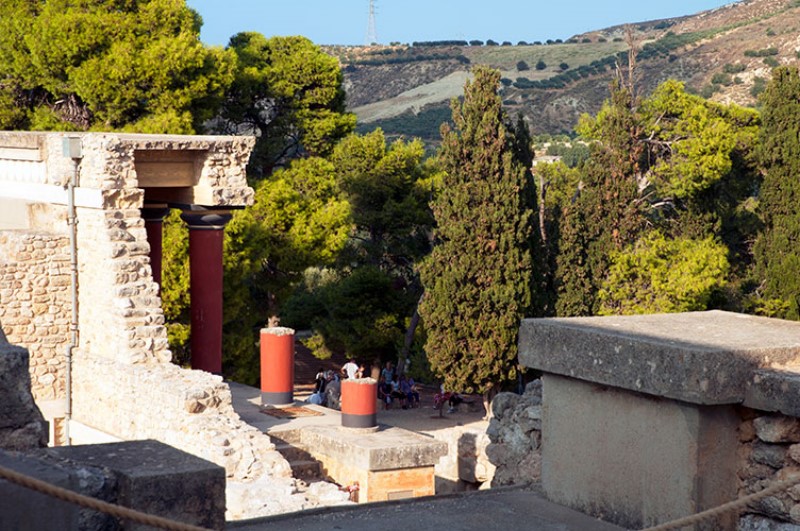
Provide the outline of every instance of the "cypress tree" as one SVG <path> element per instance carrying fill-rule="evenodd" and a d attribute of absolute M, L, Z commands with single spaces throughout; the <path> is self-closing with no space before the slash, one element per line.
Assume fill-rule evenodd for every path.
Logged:
<path fill-rule="evenodd" d="M 760 195 L 760 212 L 765 226 L 755 246 L 756 268 L 757 274 L 762 282 L 763 309 L 766 313 L 795 320 L 800 319 L 800 252 L 797 243 L 800 239 L 800 211 L 797 206 L 800 202 L 800 94 L 800 76 L 796 67 L 781 67 L 774 70 L 773 77 L 762 96 L 763 105 L 760 144 L 758 153 L 760 162 L 766 171 Z"/>
<path fill-rule="evenodd" d="M 485 404 L 503 384 L 516 379 L 517 338 L 520 320 L 531 301 L 531 252 L 532 214 L 527 197 L 533 195 L 525 170 L 515 159 L 497 91 L 500 80 L 499 72 L 480 66 L 473 69 L 474 79 L 466 84 L 463 102 L 454 100 L 451 105 L 455 129 L 443 125 L 441 158 L 443 180 L 432 206 L 437 225 L 433 251 L 419 269 L 425 292 L 420 309 L 427 333 L 425 348 L 433 370 L 450 390 L 483 393 Z"/>
<path fill-rule="evenodd" d="M 644 167 L 644 151 L 641 141 L 641 127 L 635 112 L 637 102 L 628 89 L 616 81 L 611 88 L 611 97 L 592 124 L 584 120 L 582 133 L 598 140 L 592 147 L 592 156 L 581 168 L 581 188 L 565 214 L 562 228 L 556 274 L 557 293 L 556 312 L 558 316 L 595 315 L 599 309 L 598 293 L 609 267 L 611 254 L 634 242 L 647 223 L 639 193 L 638 182 Z"/>

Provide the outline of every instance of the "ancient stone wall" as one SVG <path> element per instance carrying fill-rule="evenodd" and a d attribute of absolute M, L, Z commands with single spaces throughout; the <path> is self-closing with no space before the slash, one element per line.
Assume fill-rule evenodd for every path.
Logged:
<path fill-rule="evenodd" d="M 252 138 L 82 134 L 76 187 L 79 345 L 73 352 L 71 409 L 73 420 L 121 439 L 155 439 L 224 466 L 229 480 L 250 481 L 265 475 L 290 485 L 291 469 L 264 434 L 242 422 L 232 407 L 230 390 L 220 377 L 198 371 L 184 370 L 172 364 L 157 283 L 153 282 L 146 231 L 140 212 L 147 193 L 165 194 L 177 204 L 202 204 L 211 207 L 243 206 L 252 202 L 253 190 L 247 186 L 244 170 L 253 142 Z M 33 388 L 37 400 L 64 399 L 64 349 L 69 339 L 69 236 L 66 220 L 66 186 L 76 167 L 62 152 L 62 134 L 0 133 L 0 143 L 5 149 L 0 160 L 0 183 L 6 203 L 16 201 L 15 212 L 26 212 L 28 219 L 13 223 L 15 230 L 0 230 L 0 324 L 13 343 L 30 351 Z M 185 176 L 184 184 L 166 186 L 159 178 L 170 178 L 173 173 Z"/>
<path fill-rule="evenodd" d="M 11 344 L 23 345 L 33 353 L 30 362 L 30 385 L 36 401 L 50 401 L 64 398 L 65 347 L 69 341 L 70 259 L 67 235 L 41 232 L 6 231 L 0 233 L 0 326 Z"/>
<path fill-rule="evenodd" d="M 533 483 L 539 482 L 541 475 L 542 385 L 541 380 L 537 379 L 527 385 L 522 395 L 511 393 L 499 393 L 492 402 L 493 417 L 486 432 L 491 442 L 486 448 L 486 454 L 495 468 L 494 476 L 491 483 L 493 487 L 509 485 Z"/>
<path fill-rule="evenodd" d="M 742 407 L 743 420 L 740 428 L 741 456 L 739 476 L 741 483 L 739 492 L 740 496 L 751 494 L 800 473 L 800 419 L 783 415 L 766 413 Z M 750 506 L 740 521 L 739 529 L 743 531 L 762 529 L 796 529 L 800 521 L 800 486 L 795 486 L 781 493 L 766 498 Z"/>

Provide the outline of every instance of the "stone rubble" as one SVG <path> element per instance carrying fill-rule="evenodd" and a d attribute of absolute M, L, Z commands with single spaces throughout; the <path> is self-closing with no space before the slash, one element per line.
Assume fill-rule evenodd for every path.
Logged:
<path fill-rule="evenodd" d="M 511 393 L 498 393 L 492 402 L 493 417 L 488 425 L 487 434 L 491 442 L 486 448 L 486 454 L 491 462 L 496 467 L 491 485 L 493 487 L 540 482 L 541 470 L 542 388 L 541 380 L 537 379 L 527 385 L 522 395 Z"/>

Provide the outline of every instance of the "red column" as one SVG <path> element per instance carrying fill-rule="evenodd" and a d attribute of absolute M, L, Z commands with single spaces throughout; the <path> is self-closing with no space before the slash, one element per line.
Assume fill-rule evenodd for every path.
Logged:
<path fill-rule="evenodd" d="M 294 368 L 294 329 L 281 327 L 261 328 L 260 335 L 260 361 L 261 389 L 262 405 L 287 405 L 293 403 Z"/>
<path fill-rule="evenodd" d="M 359 379 L 347 379 L 341 382 L 341 426 L 349 428 L 377 429 L 377 382 L 371 378 L 363 378 Z"/>
<path fill-rule="evenodd" d="M 222 311 L 223 267 L 223 245 L 224 227 L 231 217 L 226 211 L 185 211 L 180 215 L 189 228 L 191 320 L 191 360 L 192 368 L 218 374 L 222 373 L 222 333 L 223 315 Z"/>
<path fill-rule="evenodd" d="M 145 222 L 145 226 L 148 242 L 150 246 L 150 255 L 149 253 L 153 279 L 160 287 L 161 283 L 162 262 L 163 220 L 170 210 L 166 208 L 145 207 L 141 209 L 141 215 Z"/>

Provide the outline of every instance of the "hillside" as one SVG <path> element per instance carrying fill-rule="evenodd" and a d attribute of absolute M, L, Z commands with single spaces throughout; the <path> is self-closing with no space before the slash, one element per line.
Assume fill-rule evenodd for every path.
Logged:
<path fill-rule="evenodd" d="M 528 43 L 486 43 L 478 42 L 415 43 L 411 45 L 337 48 L 327 50 L 340 58 L 344 69 L 349 108 L 358 115 L 360 130 L 368 130 L 380 125 L 387 133 L 422 137 L 431 142 L 438 140 L 439 124 L 449 117 L 448 101 L 461 94 L 471 64 L 487 64 L 501 71 L 503 78 L 502 97 L 509 114 L 523 113 L 534 132 L 555 134 L 572 131 L 581 113 L 596 113 L 606 96 L 619 54 L 627 50 L 624 25 L 576 35 L 564 42 Z M 678 18 L 630 23 L 637 45 L 637 77 L 639 90 L 645 95 L 668 77 L 684 81 L 689 89 L 718 101 L 753 106 L 774 65 L 796 63 L 800 52 L 800 0 L 744 0 L 720 8 Z"/>

